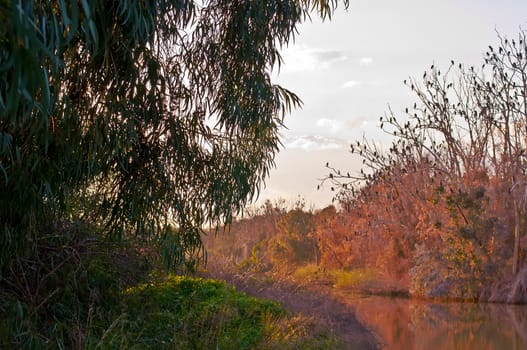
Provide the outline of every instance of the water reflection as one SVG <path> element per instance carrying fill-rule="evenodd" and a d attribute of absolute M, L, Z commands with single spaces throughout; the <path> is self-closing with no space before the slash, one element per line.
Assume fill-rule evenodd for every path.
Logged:
<path fill-rule="evenodd" d="M 402 350 L 413 349 L 476 349 L 480 350 L 527 349 L 527 306 L 465 303 L 436 303 L 396 298 L 376 297 L 362 297 L 353 296 L 351 300 L 360 319 L 374 329 L 381 337 L 386 349 Z"/>

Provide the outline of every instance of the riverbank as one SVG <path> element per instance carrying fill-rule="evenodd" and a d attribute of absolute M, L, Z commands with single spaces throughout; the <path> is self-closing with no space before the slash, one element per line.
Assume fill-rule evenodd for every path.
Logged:
<path fill-rule="evenodd" d="M 292 311 L 315 316 L 331 327 L 338 337 L 343 339 L 348 349 L 374 349 L 379 348 L 395 350 L 418 349 L 442 350 L 447 349 L 467 349 L 474 350 L 483 348 L 495 350 L 506 349 L 527 349 L 527 306 L 483 303 L 444 301 L 410 297 L 393 283 L 384 285 L 393 289 L 381 288 L 380 281 L 371 280 L 371 271 L 356 271 L 347 275 L 337 274 L 340 279 L 335 280 L 335 274 L 329 271 L 310 278 L 305 270 L 300 273 L 291 273 L 288 277 L 268 271 L 244 271 L 225 264 L 218 266 L 211 257 L 204 275 L 220 279 L 251 295 L 278 301 L 287 309 Z M 351 283 L 351 277 L 355 278 L 355 284 Z M 344 280 L 350 284 L 343 284 Z"/>
<path fill-rule="evenodd" d="M 358 320 L 352 307 L 336 297 L 332 292 L 331 286 L 323 284 L 314 284 L 310 286 L 306 284 L 298 284 L 291 280 L 279 279 L 274 279 L 263 273 L 240 273 L 228 267 L 228 265 L 215 264 L 213 260 L 209 260 L 207 268 L 200 273 L 204 276 L 223 280 L 230 284 L 234 285 L 237 289 L 255 297 L 275 300 L 281 303 L 286 309 L 296 313 L 313 316 L 322 323 L 326 325 L 341 339 L 345 342 L 343 349 L 377 349 L 381 347 L 380 340 L 373 330 L 362 323 Z"/>
<path fill-rule="evenodd" d="M 481 288 L 480 295 L 461 297 L 452 297 L 448 295 L 421 295 L 409 289 L 407 281 L 393 279 L 372 269 L 363 269 L 333 270 L 323 269 L 315 265 L 308 264 L 296 268 L 290 275 L 292 280 L 296 284 L 325 285 L 332 286 L 334 290 L 339 290 L 349 293 L 367 296 L 376 296 L 409 298 L 426 301 L 449 302 L 473 302 L 503 304 L 516 304 L 527 305 L 527 268 L 523 268 L 516 276 L 502 279 Z"/>

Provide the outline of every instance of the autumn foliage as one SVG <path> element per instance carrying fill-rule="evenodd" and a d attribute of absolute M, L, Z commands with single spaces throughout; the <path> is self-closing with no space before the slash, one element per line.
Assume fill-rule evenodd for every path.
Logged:
<path fill-rule="evenodd" d="M 412 294 L 430 297 L 446 297 L 459 299 L 476 298 L 495 281 L 519 272 L 524 260 L 522 238 L 526 229 L 525 213 L 527 125 L 527 46 L 525 42 L 525 32 L 521 32 L 517 41 L 499 37 L 499 48 L 490 47 L 481 70 L 451 62 L 445 74 L 433 66 L 423 74 L 422 82 L 412 78 L 404 83 L 417 95 L 417 102 L 400 117 L 391 111 L 380 119 L 382 129 L 393 137 L 387 152 L 382 152 L 380 144 L 364 141 L 351 144 L 351 152 L 362 158 L 364 167 L 357 176 L 345 174 L 329 166 L 330 172 L 326 180 L 340 187 L 339 199 L 349 221 L 353 222 L 354 241 L 370 256 L 361 262 L 378 268 L 385 273 L 408 281 Z"/>
<path fill-rule="evenodd" d="M 256 215 L 245 223 L 270 221 L 266 227 L 272 228 L 259 243 L 259 255 L 253 251 L 268 268 L 288 272 L 303 264 L 314 264 L 322 271 L 364 269 L 375 270 L 378 279 L 388 284 L 402 286 L 415 296 L 457 299 L 476 299 L 488 293 L 499 281 L 514 278 L 524 264 L 524 244 L 527 225 L 527 175 L 527 54 L 526 33 L 522 31 L 516 41 L 500 37 L 497 50 L 490 46 L 481 69 L 450 62 L 445 73 L 433 66 L 423 74 L 422 81 L 412 78 L 403 82 L 416 94 L 416 102 L 399 116 L 390 111 L 380 118 L 380 127 L 391 137 L 388 145 L 365 140 L 352 143 L 350 151 L 362 160 L 363 168 L 355 174 L 342 171 L 327 164 L 329 172 L 322 185 L 336 189 L 337 205 L 313 212 L 301 205 L 286 209 L 267 209 L 267 214 Z"/>

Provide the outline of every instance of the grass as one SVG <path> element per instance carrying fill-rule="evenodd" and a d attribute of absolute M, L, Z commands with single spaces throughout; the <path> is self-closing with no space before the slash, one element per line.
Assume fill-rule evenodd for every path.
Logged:
<path fill-rule="evenodd" d="M 307 264 L 299 267 L 294 271 L 293 276 L 294 280 L 301 283 L 325 282 L 332 285 L 333 281 L 332 276 L 325 270 L 322 269 L 318 266 L 314 264 Z"/>
<path fill-rule="evenodd" d="M 268 318 L 278 318 L 286 312 L 275 302 L 258 300 L 237 292 L 232 288 L 219 281 L 177 276 L 169 276 L 164 282 L 143 285 L 128 289 L 123 298 L 123 322 L 106 336 L 104 347 L 119 347 L 187 349 L 251 349 L 262 339 L 265 329 L 264 321 Z"/>
<path fill-rule="evenodd" d="M 367 286 L 376 280 L 376 272 L 372 269 L 354 269 L 352 270 L 335 270 L 330 272 L 330 273 L 334 280 L 335 287 L 344 289 L 349 288 L 362 288 Z"/>
<path fill-rule="evenodd" d="M 102 348 L 127 348 L 194 349 L 328 349 L 333 348 L 338 342 L 329 332 L 316 328 L 316 321 L 300 316 L 291 316 L 276 302 L 254 298 L 240 292 L 220 281 L 215 280 L 177 276 L 169 276 L 165 281 L 155 284 L 146 284 L 128 289 L 123 300 L 123 317 L 118 321 L 119 325 L 106 332 L 104 341 L 99 344 Z"/>
<path fill-rule="evenodd" d="M 342 341 L 326 329 L 322 327 L 319 321 L 311 317 L 300 315 L 296 315 L 273 320 L 266 322 L 266 334 L 264 338 L 257 348 L 259 349 L 272 350 L 276 349 L 287 350 L 293 350 L 300 349 L 307 350 L 330 349 L 339 349 L 343 347 Z"/>
<path fill-rule="evenodd" d="M 352 288 L 365 288 L 375 282 L 378 277 L 376 271 L 372 269 L 347 269 L 325 270 L 313 264 L 309 264 L 300 267 L 295 270 L 292 277 L 297 281 L 303 283 L 310 283 L 317 282 L 325 284 L 330 284 L 337 288 L 345 289 Z"/>

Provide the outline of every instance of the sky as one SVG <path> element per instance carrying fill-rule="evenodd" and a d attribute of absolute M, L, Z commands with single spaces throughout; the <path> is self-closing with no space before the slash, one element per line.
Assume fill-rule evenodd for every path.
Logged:
<path fill-rule="evenodd" d="M 303 100 L 303 108 L 293 111 L 285 120 L 286 129 L 281 133 L 284 146 L 275 159 L 276 163 L 257 202 L 281 198 L 292 204 L 300 195 L 313 208 L 322 208 L 330 204 L 334 194 L 327 185 L 316 191 L 320 180 L 327 173 L 326 162 L 345 171 L 356 172 L 360 170 L 360 161 L 349 153 L 349 144 L 364 138 L 381 142 L 390 142 L 379 128 L 379 119 L 390 107 L 396 115 L 402 115 L 403 109 L 417 100 L 402 81 L 410 77 L 419 77 L 433 64 L 440 68 L 448 67 L 451 61 L 477 66 L 483 64 L 483 56 L 489 45 L 495 45 L 498 40 L 497 32 L 509 38 L 517 37 L 521 28 L 527 29 L 527 0 L 351 0 L 347 11 L 341 6 L 330 21 L 323 22 L 313 15 L 313 21 L 302 24 L 294 43 L 281 50 L 284 62 L 274 81 L 294 92 Z"/>

